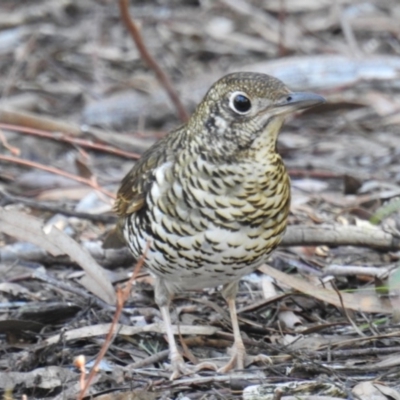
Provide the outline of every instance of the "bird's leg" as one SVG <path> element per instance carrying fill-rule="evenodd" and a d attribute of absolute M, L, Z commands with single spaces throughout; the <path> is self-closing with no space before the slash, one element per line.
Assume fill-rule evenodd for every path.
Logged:
<path fill-rule="evenodd" d="M 192 374 L 204 369 L 211 369 L 216 370 L 217 368 L 214 364 L 207 362 L 200 363 L 195 366 L 190 366 L 186 364 L 178 349 L 173 332 L 169 309 L 169 304 L 172 297 L 161 278 L 156 278 L 155 291 L 155 299 L 160 309 L 164 323 L 169 345 L 170 356 L 172 371 L 171 380 L 175 380 L 182 375 L 187 375 Z"/>
<path fill-rule="evenodd" d="M 231 350 L 232 354 L 230 361 L 225 366 L 221 368 L 218 372 L 225 373 L 233 369 L 244 369 L 245 364 L 246 352 L 242 338 L 240 332 L 237 315 L 235 302 L 236 296 L 238 289 L 238 282 L 232 282 L 232 283 L 225 285 L 222 291 L 223 296 L 227 302 L 229 308 L 230 314 L 234 337 L 234 342 L 233 346 Z"/>
<path fill-rule="evenodd" d="M 172 380 L 176 379 L 182 375 L 190 374 L 194 372 L 190 367 L 186 365 L 184 360 L 177 347 L 177 346 L 172 328 L 169 309 L 168 304 L 160 307 L 161 312 L 164 322 L 169 345 L 170 357 L 172 370 L 172 374 L 170 378 Z"/>
<path fill-rule="evenodd" d="M 234 343 L 230 353 L 232 353 L 230 361 L 223 367 L 217 371 L 221 373 L 225 373 L 233 369 L 241 370 L 245 367 L 253 363 L 258 363 L 271 364 L 272 362 L 268 356 L 261 354 L 257 356 L 250 356 L 246 355 L 246 351 L 244 345 L 240 332 L 235 302 L 238 289 L 238 282 L 234 282 L 224 286 L 222 293 L 223 296 L 227 302 L 229 308 L 234 337 Z"/>
<path fill-rule="evenodd" d="M 173 295 L 169 292 L 162 279 L 156 277 L 155 282 L 155 300 L 159 307 L 161 312 L 164 323 L 169 345 L 170 357 L 172 370 L 171 381 L 179 377 L 179 376 L 192 373 L 192 371 L 186 365 L 181 354 L 180 353 L 177 346 L 172 328 L 171 319 L 169 310 L 169 306 L 172 296 Z"/>

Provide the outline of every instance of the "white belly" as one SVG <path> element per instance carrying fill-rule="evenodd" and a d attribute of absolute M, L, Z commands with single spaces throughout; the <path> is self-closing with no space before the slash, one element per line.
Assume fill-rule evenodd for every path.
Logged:
<path fill-rule="evenodd" d="M 255 190 L 266 174 L 265 170 L 258 165 L 258 169 L 252 168 L 251 179 L 246 179 L 246 174 L 242 174 L 243 182 L 233 182 L 237 178 L 233 170 L 232 177 L 224 177 L 225 181 L 232 180 L 229 190 L 220 184 L 213 186 L 213 179 L 198 177 L 191 187 L 188 183 L 192 178 L 176 176 L 170 177 L 171 164 L 165 164 L 155 172 L 156 179 L 146 198 L 146 213 L 132 215 L 131 220 L 125 225 L 124 234 L 134 255 L 138 257 L 142 254 L 149 240 L 150 246 L 145 263 L 153 274 L 163 279 L 171 288 L 189 290 L 217 286 L 237 280 L 259 267 L 268 255 L 279 243 L 285 229 L 288 206 L 288 195 L 285 181 L 259 191 Z M 241 195 L 247 189 L 250 195 L 244 199 Z M 223 187 L 218 194 L 218 187 Z"/>

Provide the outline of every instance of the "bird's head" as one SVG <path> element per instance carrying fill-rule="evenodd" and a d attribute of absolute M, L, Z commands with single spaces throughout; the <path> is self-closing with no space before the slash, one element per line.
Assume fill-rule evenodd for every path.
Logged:
<path fill-rule="evenodd" d="M 196 110 L 189 123 L 194 129 L 192 130 L 201 142 L 207 141 L 208 145 L 214 152 L 226 155 L 230 154 L 234 155 L 243 152 L 253 152 L 262 147 L 275 150 L 277 136 L 287 114 L 322 103 L 326 101 L 322 96 L 312 93 L 292 92 L 279 80 L 266 74 L 245 72 L 240 72 L 227 75 L 215 83 L 210 89 Z"/>

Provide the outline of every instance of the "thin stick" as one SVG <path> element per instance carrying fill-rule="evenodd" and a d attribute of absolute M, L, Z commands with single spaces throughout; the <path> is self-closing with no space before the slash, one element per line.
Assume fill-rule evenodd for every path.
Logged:
<path fill-rule="evenodd" d="M 336 224 L 330 225 L 297 225 L 289 227 L 281 243 L 281 246 L 317 246 L 321 245 L 332 246 L 346 245 L 355 246 L 361 246 L 389 250 L 396 250 L 400 249 L 400 238 L 390 233 L 380 229 L 368 229 L 363 227 L 353 226 L 345 226 Z"/>
<path fill-rule="evenodd" d="M 119 0 L 119 5 L 122 19 L 130 33 L 143 59 L 155 73 L 159 81 L 167 92 L 177 110 L 180 119 L 185 122 L 190 118 L 171 82 L 169 78 L 161 68 L 153 57 L 148 51 L 145 45 L 139 30 L 133 19 L 130 16 L 128 4 L 128 0 Z"/>
<path fill-rule="evenodd" d="M 355 331 L 362 337 L 366 337 L 366 335 L 362 332 L 351 318 L 344 303 L 343 298 L 339 290 L 333 281 L 331 284 L 333 288 L 337 294 L 339 298 L 343 313 L 348 321 L 352 326 Z"/>
<path fill-rule="evenodd" d="M 112 321 L 111 326 L 104 343 L 89 374 L 85 385 L 81 391 L 79 395 L 78 400 L 82 400 L 84 397 L 86 392 L 90 386 L 92 381 L 94 377 L 97 372 L 98 367 L 101 361 L 105 355 L 108 349 L 112 342 L 113 337 L 115 333 L 115 328 L 118 323 L 121 314 L 125 303 L 129 296 L 131 291 L 132 286 L 134 281 L 138 275 L 144 263 L 150 244 L 148 240 L 145 249 L 141 257 L 136 264 L 133 273 L 131 277 L 127 283 L 124 288 L 117 287 L 117 308 Z"/>
<path fill-rule="evenodd" d="M 126 368 L 130 371 L 132 371 L 138 369 L 143 368 L 151 364 L 157 363 L 163 361 L 163 360 L 168 358 L 169 352 L 169 350 L 167 349 L 152 355 L 146 358 L 131 364 Z"/>
<path fill-rule="evenodd" d="M 0 129 L 0 142 L 3 146 L 5 148 L 15 156 L 19 156 L 21 152 L 19 148 L 15 147 L 10 145 L 7 140 L 2 131 Z"/>
<path fill-rule="evenodd" d="M 83 178 L 69 173 L 57 168 L 48 166 L 38 163 L 31 161 L 25 160 L 17 157 L 4 155 L 0 155 L 0 161 L 4 161 L 42 170 L 76 181 L 91 187 L 101 192 L 107 196 L 111 198 L 115 199 L 115 195 L 109 191 L 99 186 L 98 183 L 90 179 Z"/>
<path fill-rule="evenodd" d="M 63 133 L 54 133 L 42 130 L 15 125 L 9 124 L 0 123 L 0 129 L 4 129 L 17 132 L 25 133 L 34 136 L 51 140 L 64 142 L 90 149 L 109 153 L 118 156 L 126 158 L 135 159 L 140 159 L 140 154 L 120 150 L 111 146 L 98 143 L 94 143 L 90 141 L 69 136 Z"/>

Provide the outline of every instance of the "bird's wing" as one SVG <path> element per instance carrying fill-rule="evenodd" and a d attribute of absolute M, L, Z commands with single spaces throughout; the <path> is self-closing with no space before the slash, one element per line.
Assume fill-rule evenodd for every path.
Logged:
<path fill-rule="evenodd" d="M 114 205 L 114 210 L 119 217 L 116 226 L 108 233 L 103 242 L 103 248 L 108 249 L 115 249 L 125 247 L 126 243 L 122 232 L 126 217 L 139 211 L 145 206 L 145 201 L 148 191 L 151 190 L 151 186 L 155 179 L 155 177 L 153 173 L 155 169 L 163 164 L 167 161 L 172 161 L 177 152 L 176 140 L 171 140 L 177 132 L 175 131 L 159 141 L 145 152 L 129 172 L 124 178 L 117 194 L 117 198 Z M 173 137 L 169 138 L 172 133 Z"/>
<path fill-rule="evenodd" d="M 168 161 L 173 161 L 177 152 L 179 131 L 174 131 L 147 150 L 123 180 L 117 195 L 117 199 L 114 206 L 114 210 L 121 219 L 140 210 L 145 204 L 145 198 L 155 178 L 153 173 L 156 168 Z"/>

